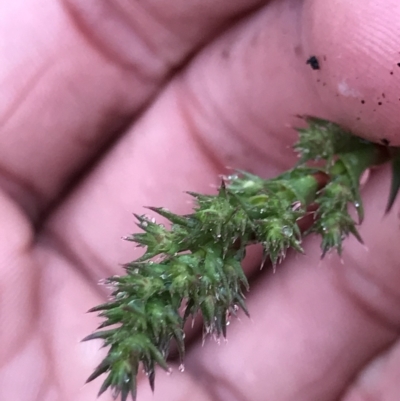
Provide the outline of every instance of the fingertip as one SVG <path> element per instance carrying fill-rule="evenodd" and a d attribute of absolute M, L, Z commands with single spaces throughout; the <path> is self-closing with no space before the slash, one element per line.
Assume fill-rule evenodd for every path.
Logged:
<path fill-rule="evenodd" d="M 384 2 L 339 0 L 334 2 L 322 2 L 311 0 L 305 3 L 303 18 L 303 38 L 309 57 L 314 57 L 318 61 L 319 69 L 309 69 L 318 95 L 325 106 L 331 119 L 347 127 L 357 134 L 378 142 L 384 140 L 395 146 L 400 145 L 400 133 L 399 129 L 400 119 L 398 111 L 400 104 L 400 41 L 398 33 L 400 29 L 400 3 L 394 0 L 389 0 Z"/>

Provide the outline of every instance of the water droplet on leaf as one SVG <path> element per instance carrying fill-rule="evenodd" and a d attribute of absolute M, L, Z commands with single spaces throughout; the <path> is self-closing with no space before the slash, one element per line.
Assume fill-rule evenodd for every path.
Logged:
<path fill-rule="evenodd" d="M 289 226 L 286 226 L 282 227 L 282 234 L 286 236 L 291 236 L 293 235 L 293 231 Z"/>

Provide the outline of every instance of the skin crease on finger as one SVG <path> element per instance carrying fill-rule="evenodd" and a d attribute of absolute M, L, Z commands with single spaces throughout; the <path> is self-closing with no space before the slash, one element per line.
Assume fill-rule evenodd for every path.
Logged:
<path fill-rule="evenodd" d="M 243 15 L 268 1 L 258 0 L 232 0 L 228 2 L 221 0 L 198 0 L 188 2 L 184 0 L 174 0 L 173 3 L 150 0 L 141 1 L 133 0 L 115 0 L 111 2 L 102 0 L 62 0 L 68 13 L 72 15 L 78 27 L 84 31 L 89 32 L 92 41 L 102 48 L 104 52 L 114 59 L 125 65 L 138 68 L 144 76 L 151 74 L 161 75 L 153 58 L 159 59 L 159 69 L 163 69 L 181 59 L 206 42 L 231 20 Z M 147 68 L 151 65 L 152 69 Z"/>
<path fill-rule="evenodd" d="M 190 189 L 211 191 L 208 185 L 226 164 L 249 168 L 268 177 L 291 164 L 293 158 L 283 159 L 294 136 L 292 131 L 284 127 L 296 113 L 310 113 L 337 119 L 357 114 L 362 106 L 345 94 L 370 86 L 371 76 L 376 76 L 376 85 L 385 83 L 385 96 L 393 96 L 396 86 L 380 76 L 382 59 L 374 60 L 368 51 L 360 59 L 346 58 L 358 72 L 370 71 L 349 90 L 342 84 L 346 66 L 337 63 L 337 80 L 326 81 L 331 75 L 324 68 L 314 72 L 304 61 L 317 50 L 317 37 L 322 42 L 330 29 L 339 32 L 341 23 L 348 29 L 349 19 L 365 9 L 352 2 L 346 6 L 346 18 L 331 22 L 332 10 L 321 10 L 321 2 L 275 1 L 206 48 L 170 85 L 120 142 L 54 214 L 42 235 L 36 253 L 44 276 L 41 281 L 42 317 L 46 327 L 48 354 L 53 361 L 54 390 L 66 400 L 94 399 L 99 380 L 80 391 L 82 381 L 100 358 L 95 345 L 81 345 L 78 340 L 95 327 L 95 318 L 83 315 L 83 311 L 100 301 L 92 285 L 84 281 L 78 269 L 79 264 L 95 282 L 98 277 L 119 271 L 117 264 L 133 258 L 129 244 L 120 244 L 119 237 L 132 230 L 133 222 L 129 217 L 131 211 L 140 212 L 143 204 L 168 206 L 175 211 L 186 211 L 190 208 L 180 191 Z M 342 392 L 355 373 L 379 350 L 394 340 L 397 318 L 390 297 L 374 298 L 372 316 L 363 308 L 368 280 L 355 268 L 354 255 L 360 245 L 350 242 L 347 266 L 359 279 L 334 274 L 344 268 L 331 261 L 333 269 L 317 269 L 318 244 L 311 242 L 308 247 L 311 256 L 307 258 L 291 258 L 276 274 L 265 278 L 253 286 L 254 295 L 249 298 L 254 322 L 235 322 L 231 331 L 229 343 L 218 348 L 211 344 L 200 350 L 195 348 L 188 354 L 186 375 L 159 376 L 155 398 L 149 394 L 147 382 L 140 389 L 140 399 L 177 400 L 191 394 L 198 395 L 199 401 L 247 399 L 303 400 L 289 397 L 300 395 L 307 401 L 329 401 Z M 399 281 L 395 267 L 399 255 L 395 242 L 379 236 L 379 227 L 392 236 L 399 231 L 394 211 L 383 223 L 379 216 L 384 207 L 381 196 L 388 184 L 387 171 L 382 171 L 366 193 L 370 223 L 364 230 L 367 245 L 381 258 L 383 250 L 391 256 L 382 267 L 375 259 L 365 257 L 364 270 L 378 273 L 374 294 L 384 285 L 396 286 Z M 385 133 L 399 120 L 394 110 L 381 108 L 379 112 L 365 114 L 363 122 L 346 122 L 353 129 L 365 124 L 366 135 L 371 135 L 370 125 Z M 352 55 L 350 47 L 342 51 L 339 44 L 347 39 L 347 30 L 322 65 Z M 392 7 L 390 11 L 382 10 L 383 21 L 395 26 L 399 12 L 394 2 L 388 2 Z M 335 370 L 316 383 L 317 376 L 339 359 Z M 16 386 L 7 398 L 17 400 L 24 386 Z M 58 239 L 59 247 L 51 250 L 51 235 Z M 368 29 L 368 24 L 358 24 L 357 29 Z M 29 375 L 30 369 L 25 363 L 23 372 Z M 197 115 L 194 104 L 201 106 Z M 34 356 L 30 366 L 37 366 Z M 345 8 L 344 0 L 336 4 Z M 384 315 L 383 323 L 376 315 Z M 303 392 L 309 386 L 310 395 Z"/>
<path fill-rule="evenodd" d="M 360 373 L 353 384 L 343 398 L 343 401 L 372 401 L 376 400 L 393 401 L 397 401 L 400 393 L 400 384 L 398 379 L 398 375 L 400 363 L 400 342 L 398 339 L 395 344 L 369 363 Z"/>

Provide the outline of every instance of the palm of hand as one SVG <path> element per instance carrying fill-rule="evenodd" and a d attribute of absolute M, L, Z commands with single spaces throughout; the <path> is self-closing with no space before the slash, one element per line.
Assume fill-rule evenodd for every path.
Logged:
<path fill-rule="evenodd" d="M 210 191 L 209 186 L 227 165 L 270 176 L 294 163 L 288 151 L 295 134 L 283 124 L 296 121 L 290 116 L 303 113 L 331 118 L 371 137 L 378 132 L 399 144 L 395 101 L 395 52 L 388 51 L 383 58 L 377 46 L 366 44 L 370 28 L 360 24 L 374 14 L 382 17 L 372 20 L 397 32 L 400 8 L 393 0 L 384 7 L 363 2 L 360 14 L 341 1 L 335 12 L 349 17 L 332 23 L 329 8 L 314 1 L 275 1 L 261 8 L 257 1 L 204 2 L 200 5 L 177 4 L 179 19 L 171 6 L 117 2 L 108 10 L 90 1 L 65 1 L 62 6 L 42 0 L 19 0 L 25 11 L 4 5 L 4 27 L 15 41 L 4 40 L 1 82 L 4 99 L 1 110 L 0 205 L 2 223 L 0 227 L 1 343 L 0 399 L 81 400 L 95 399 L 99 383 L 81 386 L 101 357 L 96 344 L 78 342 L 96 326 L 96 318 L 83 313 L 106 297 L 97 280 L 119 271 L 118 264 L 133 259 L 132 248 L 119 237 L 132 231 L 131 211 L 141 212 L 142 205 L 161 205 L 184 213 L 189 207 L 182 190 Z M 289 257 L 276 276 L 264 275 L 253 285 L 248 304 L 254 320 L 234 323 L 226 345 L 192 343 L 187 358 L 185 375 L 158 375 L 155 398 L 207 400 L 215 399 L 288 400 L 364 400 L 367 395 L 390 401 L 400 391 L 392 373 L 400 364 L 395 345 L 400 319 L 396 302 L 399 298 L 396 239 L 398 224 L 393 216 L 382 219 L 387 189 L 387 170 L 373 176 L 364 194 L 367 219 L 361 231 L 369 251 L 349 241 L 344 267 L 333 256 L 319 269 L 317 244 L 310 240 L 305 258 Z M 327 56 L 320 72 L 313 71 L 304 63 L 310 52 Z M 258 270 L 258 255 L 256 251 L 245 266 L 250 275 Z M 378 363 L 364 367 L 392 344 L 392 351 Z M 139 388 L 140 400 L 153 399 L 145 382 Z M 229 21 L 252 10 L 250 14 L 222 33 Z M 389 33 L 381 40 L 390 50 L 397 47 Z M 343 31 L 359 42 L 344 47 Z M 365 374 L 345 393 L 352 379 L 364 369 Z M 189 63 L 183 61 L 197 49 L 198 53 Z M 172 76 L 175 67 L 183 68 Z"/>

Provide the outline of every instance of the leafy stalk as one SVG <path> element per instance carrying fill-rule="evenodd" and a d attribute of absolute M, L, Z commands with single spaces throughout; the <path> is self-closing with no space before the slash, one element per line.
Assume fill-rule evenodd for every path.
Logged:
<path fill-rule="evenodd" d="M 121 400 L 136 399 L 136 377 L 140 367 L 144 370 L 153 389 L 156 364 L 168 372 L 167 360 L 171 339 L 176 342 L 182 360 L 185 352 L 183 326 L 187 319 L 201 312 L 204 323 L 204 332 L 218 337 L 225 336 L 229 318 L 241 309 L 247 314 L 244 291 L 248 289 L 248 283 L 241 266 L 248 245 L 258 243 L 262 245 L 265 255 L 275 265 L 284 259 L 289 248 L 303 253 L 302 239 L 311 232 L 321 237 L 322 256 L 333 248 L 341 254 L 343 240 L 351 233 L 361 242 L 357 227 L 364 217 L 359 188 L 360 177 L 367 168 L 378 165 L 390 159 L 392 153 L 388 149 L 353 136 L 335 124 L 319 119 L 307 117 L 308 128 L 299 130 L 299 140 L 295 147 L 301 159 L 297 166 L 273 179 L 266 180 L 248 173 L 242 172 L 223 181 L 216 195 L 189 194 L 196 200 L 193 214 L 179 216 L 163 208 L 149 208 L 170 221 L 171 226 L 167 228 L 146 216 L 137 216 L 138 225 L 142 232 L 132 235 L 129 240 L 146 249 L 143 256 L 125 266 L 125 275 L 111 277 L 105 282 L 113 288 L 110 301 L 92 308 L 90 312 L 98 312 L 103 321 L 96 331 L 83 340 L 101 339 L 109 349 L 108 354 L 89 378 L 88 382 L 103 374 L 107 375 L 99 394 L 111 388 L 115 398 L 121 395 Z M 315 219 L 307 231 L 302 234 L 298 222 L 311 213 Z M 358 216 L 357 222 L 348 212 L 348 205 L 354 205 Z M 395 183 L 391 198 L 396 195 L 399 185 Z M 183 315 L 178 311 L 184 306 Z"/>

